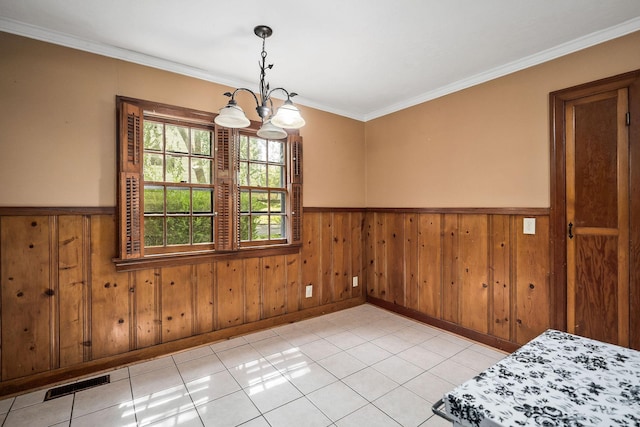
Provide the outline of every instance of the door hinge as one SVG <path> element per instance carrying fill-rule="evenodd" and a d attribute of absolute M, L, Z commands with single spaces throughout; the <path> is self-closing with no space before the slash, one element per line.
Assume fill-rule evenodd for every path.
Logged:
<path fill-rule="evenodd" d="M 625 122 L 627 126 L 630 126 L 631 120 L 630 112 L 628 112 L 626 113 Z"/>

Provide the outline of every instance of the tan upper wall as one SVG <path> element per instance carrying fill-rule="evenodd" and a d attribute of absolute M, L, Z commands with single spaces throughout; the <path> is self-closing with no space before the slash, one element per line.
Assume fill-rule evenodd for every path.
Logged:
<path fill-rule="evenodd" d="M 0 183 L 0 206 L 114 206 L 116 185 L 115 122 L 115 96 L 120 95 L 208 111 L 216 111 L 228 101 L 222 94 L 230 88 L 201 80 L 0 32 Z M 307 124 L 300 132 L 304 139 L 304 205 L 309 206 L 364 207 L 364 123 L 313 109 L 301 107 Z M 251 119 L 257 119 L 253 105 L 242 105 Z M 248 97 L 238 100 L 242 103 L 251 101 Z"/>
<path fill-rule="evenodd" d="M 549 207 L 549 127 L 548 94 L 552 91 L 640 68 L 640 31 L 633 34 L 365 123 L 309 108 L 302 108 L 307 124 L 301 131 L 304 141 L 304 206 L 369 207 Z M 229 88 L 200 80 L 0 32 L 0 181 L 0 206 L 113 206 L 115 202 L 115 95 L 121 95 L 214 112 L 227 102 L 222 94 Z M 247 104 L 242 107 L 250 113 L 254 108 Z"/>
<path fill-rule="evenodd" d="M 630 35 L 494 80 L 366 123 L 366 201 L 367 207 L 549 207 L 550 143 L 548 98 L 550 92 L 640 68 L 640 31 Z"/>

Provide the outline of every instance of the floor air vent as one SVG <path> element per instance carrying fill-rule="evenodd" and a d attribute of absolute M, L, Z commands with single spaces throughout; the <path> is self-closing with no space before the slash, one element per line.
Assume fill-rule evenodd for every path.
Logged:
<path fill-rule="evenodd" d="M 99 377 L 77 382 L 72 384 L 63 385 L 49 390 L 46 393 L 44 401 L 50 400 L 71 394 L 80 391 L 106 384 L 110 383 L 110 375 L 105 375 Z"/>

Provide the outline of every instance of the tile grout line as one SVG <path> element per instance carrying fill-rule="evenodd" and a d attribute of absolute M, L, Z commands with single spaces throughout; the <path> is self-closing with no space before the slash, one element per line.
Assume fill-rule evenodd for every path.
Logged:
<path fill-rule="evenodd" d="M 131 404 L 133 412 L 136 427 L 137 426 L 139 426 L 138 418 L 138 414 L 137 414 L 135 402 L 136 398 L 134 397 L 133 386 L 131 371 L 129 366 L 126 367 L 127 372 L 127 376 L 129 383 L 129 387 L 131 395 Z"/>
<path fill-rule="evenodd" d="M 69 426 L 71 425 L 73 417 L 73 413 L 75 408 L 75 404 L 76 392 L 73 392 L 73 397 L 70 411 L 69 416 L 68 423 L 69 421 Z"/>
<path fill-rule="evenodd" d="M 220 371 L 230 375 L 239 390 L 216 397 L 197 406 L 187 385 L 184 374 L 180 370 L 177 360 L 170 354 L 172 365 L 177 370 L 183 390 L 189 395 L 190 409 L 178 412 L 183 413 L 193 409 L 202 425 L 206 425 L 197 408 L 241 390 L 259 415 L 243 423 L 246 423 L 261 417 L 269 426 L 270 424 L 265 415 L 284 406 L 303 398 L 315 408 L 335 426 L 338 422 L 370 405 L 397 422 L 395 418 L 374 403 L 400 388 L 421 399 L 427 399 L 404 386 L 427 372 L 448 384 L 452 381 L 431 371 L 437 367 L 448 361 L 459 364 L 471 371 L 478 372 L 477 369 L 452 359 L 467 350 L 479 355 L 493 363 L 499 361 L 502 354 L 486 354 L 473 348 L 474 341 L 465 340 L 466 345 L 447 356 L 434 352 L 424 345 L 438 336 L 452 345 L 460 346 L 457 335 L 435 329 L 424 329 L 425 325 L 397 320 L 393 314 L 388 314 L 378 309 L 367 309 L 365 310 L 345 310 L 344 316 L 331 315 L 324 319 L 324 328 L 320 317 L 299 322 L 296 327 L 279 330 L 273 329 L 270 336 L 262 331 L 256 332 L 265 334 L 258 339 L 249 340 L 244 336 L 234 337 L 244 339 L 227 348 L 214 349 L 215 343 L 207 346 L 218 359 L 224 369 Z M 267 367 L 274 370 L 274 374 L 281 376 L 300 396 L 262 412 L 248 393 L 250 386 L 244 387 L 220 357 L 222 352 L 245 346 L 258 354 L 260 359 L 265 362 Z M 268 347 L 272 343 L 264 343 L 263 351 L 259 350 L 261 342 L 275 338 L 282 340 L 307 358 L 309 365 L 314 364 L 331 376 L 333 382 L 305 393 L 301 387 L 293 382 L 293 368 L 289 369 L 284 356 L 284 365 L 279 368 L 280 362 L 266 354 L 272 351 Z M 328 416 L 309 396 L 313 393 L 338 382 L 363 400 L 365 404 L 335 420 Z M 367 369 L 371 369 L 393 383 L 393 387 L 371 401 L 344 381 Z M 341 378 L 325 367 L 321 362 L 336 355 L 348 355 L 364 365 L 356 370 Z M 395 357 L 400 361 L 418 369 L 417 373 L 407 378 L 400 376 L 402 381 L 393 378 L 376 365 Z M 427 370 L 400 356 L 404 352 L 416 348 L 420 348 L 444 358 Z M 359 346 L 374 345 L 368 349 L 384 352 L 381 359 L 374 357 L 364 361 L 350 352 Z M 344 333 L 352 333 L 364 342 L 351 346 L 344 344 L 338 345 L 330 339 Z M 136 408 L 131 370 L 127 367 L 130 394 L 135 423 L 139 426 L 142 421 Z M 10 413 L 15 410 L 16 400 L 14 396 L 0 425 L 4 426 Z M 68 420 L 71 425 L 76 408 L 76 394 L 74 391 Z M 395 353 L 393 349 L 393 338 L 407 331 L 403 338 L 397 337 L 398 343 L 403 349 Z M 300 348 L 306 345 L 315 343 L 318 347 L 309 354 Z M 367 332 L 367 328 L 373 325 L 385 332 L 381 335 Z M 155 424 L 176 415 L 175 414 L 149 421 Z M 184 364 L 207 356 L 199 356 L 192 359 L 183 360 Z M 426 339 L 420 335 L 413 335 L 412 330 L 428 335 Z M 283 349 L 279 351 L 275 342 L 274 353 L 284 353 Z M 402 366 L 391 364 L 396 362 L 390 362 L 387 366 L 386 370 L 394 366 Z M 313 353 L 329 355 L 316 358 Z M 425 423 L 430 417 L 421 420 L 420 424 Z M 336 348 L 338 352 L 332 353 L 330 348 Z M 381 340 L 385 338 L 392 339 L 386 342 Z M 298 346 L 293 342 L 302 342 Z M 353 331 L 360 329 L 360 334 Z M 150 395 L 157 392 L 153 390 Z"/>

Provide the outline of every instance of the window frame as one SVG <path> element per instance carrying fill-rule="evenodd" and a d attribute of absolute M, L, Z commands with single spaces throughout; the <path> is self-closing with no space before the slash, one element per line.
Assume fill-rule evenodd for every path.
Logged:
<path fill-rule="evenodd" d="M 252 121 L 249 128 L 241 129 L 224 128 L 214 124 L 215 113 L 185 108 L 116 95 L 117 129 L 116 139 L 117 153 L 117 192 L 118 254 L 113 260 L 118 271 L 124 271 L 163 266 L 190 264 L 221 257 L 241 257 L 296 253 L 300 249 L 302 232 L 302 139 L 297 131 L 288 132 L 288 137 L 283 140 L 285 151 L 285 203 L 286 239 L 246 242 L 240 242 L 240 186 L 238 174 L 239 166 L 239 134 L 253 135 L 261 123 Z M 212 129 L 212 175 L 214 212 L 213 221 L 214 244 L 194 244 L 164 247 L 160 250 L 144 247 L 144 189 L 143 160 L 144 150 L 143 131 L 146 111 L 149 117 L 148 121 L 157 118 L 203 125 Z"/>
<path fill-rule="evenodd" d="M 289 190 L 287 184 L 289 180 L 288 159 L 288 145 L 286 141 L 276 140 L 283 143 L 283 150 L 282 155 L 283 163 L 269 161 L 268 155 L 269 151 L 268 147 L 269 141 L 257 136 L 255 131 L 251 130 L 240 129 L 239 134 L 240 142 L 238 147 L 242 148 L 242 136 L 248 137 L 247 144 L 248 155 L 250 152 L 250 143 L 252 138 L 266 141 L 266 160 L 252 159 L 249 154 L 245 160 L 239 151 L 238 156 L 238 164 L 247 163 L 247 179 L 251 176 L 250 170 L 252 165 L 264 165 L 267 182 L 266 186 L 260 186 L 248 181 L 243 183 L 243 179 L 239 176 L 238 182 L 239 198 L 240 207 L 239 208 L 239 226 L 242 227 L 242 219 L 248 217 L 250 225 L 252 216 L 266 216 L 270 219 L 274 216 L 284 217 L 286 230 L 284 238 L 274 239 L 270 238 L 271 232 L 271 221 L 268 222 L 268 230 L 269 238 L 253 240 L 251 230 L 249 230 L 249 240 L 242 240 L 242 232 L 240 232 L 239 243 L 241 247 L 261 246 L 267 244 L 273 245 L 286 243 L 289 235 L 289 229 L 288 225 L 290 208 L 290 199 Z M 279 193 L 284 194 L 285 211 L 277 213 L 272 212 L 269 203 L 269 208 L 265 211 L 252 210 L 253 199 L 251 195 L 256 193 L 264 193 L 270 196 L 272 193 Z M 279 188 L 269 185 L 269 166 L 282 166 L 282 184 Z M 249 197 L 248 202 L 250 208 L 246 211 L 242 209 L 242 193 L 248 193 Z M 238 166 L 238 176 L 242 170 L 242 167 Z"/>
<path fill-rule="evenodd" d="M 163 195 L 164 203 L 162 214 L 157 213 L 149 215 L 143 207 L 142 215 L 144 223 L 147 218 L 155 217 L 163 219 L 163 245 L 155 246 L 144 246 L 145 253 L 149 255 L 180 253 L 215 249 L 215 237 L 213 233 L 215 226 L 215 206 L 213 206 L 214 188 L 215 188 L 213 163 L 215 159 L 214 135 L 215 129 L 212 123 L 169 117 L 145 111 L 143 115 L 143 122 L 147 120 L 156 123 L 161 123 L 163 127 L 163 142 L 166 142 L 166 126 L 177 126 L 209 131 L 211 135 L 210 148 L 211 152 L 209 156 L 194 154 L 188 148 L 188 153 L 181 153 L 173 152 L 164 148 L 160 150 L 148 150 L 143 146 L 143 157 L 148 152 L 159 154 L 163 156 L 163 166 L 162 174 L 165 178 L 160 181 L 149 181 L 145 179 L 144 165 L 142 171 L 142 182 L 141 186 L 143 193 L 142 207 L 145 205 L 144 194 L 147 186 L 155 186 L 164 188 Z M 189 237 L 193 238 L 192 218 L 201 217 L 211 217 L 213 242 L 180 244 L 170 245 L 167 241 L 168 228 L 165 221 L 169 218 L 190 218 Z M 167 156 L 193 158 L 211 159 L 210 183 L 195 183 L 190 180 L 186 182 L 173 182 L 166 180 Z M 171 213 L 167 211 L 167 190 L 179 188 L 189 189 L 190 209 L 188 213 Z M 193 198 L 194 190 L 211 189 L 212 213 L 204 215 L 193 212 Z"/>

